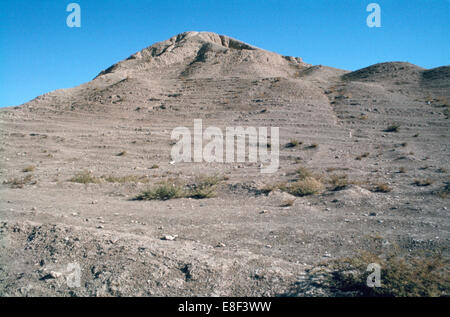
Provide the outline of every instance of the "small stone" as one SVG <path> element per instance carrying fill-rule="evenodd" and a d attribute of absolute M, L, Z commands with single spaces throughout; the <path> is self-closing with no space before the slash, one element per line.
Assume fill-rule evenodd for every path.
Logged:
<path fill-rule="evenodd" d="M 377 216 L 377 213 L 376 212 L 373 212 L 369 213 L 369 216 L 373 216 L 371 217 Z"/>
<path fill-rule="evenodd" d="M 56 279 L 61 277 L 62 275 L 62 273 L 54 271 L 52 271 L 49 273 L 49 277 Z"/>
<path fill-rule="evenodd" d="M 269 212 L 268 210 L 263 210 L 259 213 L 261 214 L 265 214 Z"/>
<path fill-rule="evenodd" d="M 216 247 L 216 248 L 225 247 L 227 246 L 223 243 L 221 242 L 217 244 Z"/>
<path fill-rule="evenodd" d="M 172 235 L 174 236 L 170 235 L 164 235 L 162 239 L 162 240 L 173 241 L 179 236 L 176 235 Z"/>
<path fill-rule="evenodd" d="M 36 211 L 37 210 L 36 207 L 32 207 L 31 210 L 32 211 Z"/>
<path fill-rule="evenodd" d="M 97 229 L 102 229 L 105 227 L 103 225 L 99 225 L 98 227 L 97 225 Z"/>

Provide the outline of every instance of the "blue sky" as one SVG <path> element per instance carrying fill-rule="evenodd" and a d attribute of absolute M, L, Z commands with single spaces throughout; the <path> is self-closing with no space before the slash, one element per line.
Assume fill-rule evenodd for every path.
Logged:
<path fill-rule="evenodd" d="M 450 0 L 194 0 L 68 0 L 0 0 L 0 106 L 19 105 L 39 95 L 56 89 L 72 87 L 91 80 L 103 69 L 156 42 L 164 40 L 184 31 L 209 31 L 231 36 L 259 47 L 282 54 L 302 57 L 307 63 L 324 65 L 353 70 L 383 61 L 407 61 L 426 68 L 450 64 Z M 367 16 L 366 7 L 374 1 L 381 6 L 381 28 L 369 28 L 366 23 Z M 69 28 L 66 24 L 68 3 L 78 3 L 81 8 L 81 28 Z"/>

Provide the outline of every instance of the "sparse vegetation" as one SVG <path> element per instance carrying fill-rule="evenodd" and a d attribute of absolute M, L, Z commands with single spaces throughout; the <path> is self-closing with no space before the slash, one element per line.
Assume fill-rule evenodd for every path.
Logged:
<path fill-rule="evenodd" d="M 88 171 L 81 171 L 83 172 L 79 172 L 73 177 L 69 180 L 71 182 L 84 184 L 95 183 L 99 183 L 102 181 L 101 180 L 93 175 L 92 172 Z"/>
<path fill-rule="evenodd" d="M 450 263 L 439 254 L 427 257 L 415 257 L 407 258 L 396 255 L 390 255 L 385 257 L 367 252 L 363 252 L 356 256 L 335 260 L 329 264 L 332 271 L 328 278 L 329 287 L 335 290 L 350 292 L 354 292 L 361 296 L 380 296 L 409 297 L 433 297 L 448 296 L 450 283 L 448 271 Z M 380 287 L 368 288 L 367 281 L 368 275 L 372 272 L 367 272 L 367 268 L 370 263 L 375 263 L 380 266 L 382 279 Z"/>
<path fill-rule="evenodd" d="M 151 169 L 158 169 L 159 167 L 159 165 L 155 164 L 151 166 Z"/>
<path fill-rule="evenodd" d="M 296 171 L 296 173 L 300 180 L 305 179 L 307 177 L 312 177 L 312 175 L 311 171 L 306 168 L 303 167 L 299 167 Z"/>
<path fill-rule="evenodd" d="M 396 124 L 394 124 L 389 126 L 383 131 L 386 132 L 398 132 L 400 128 L 400 126 Z"/>
<path fill-rule="evenodd" d="M 31 165 L 26 167 L 21 171 L 25 173 L 32 172 L 37 168 L 33 165 Z"/>
<path fill-rule="evenodd" d="M 176 184 L 171 183 L 167 182 L 164 182 L 159 184 L 154 187 L 144 191 L 135 198 L 135 200 L 161 200 L 163 201 L 173 199 L 180 198 L 184 196 L 184 191 L 183 187 Z"/>
<path fill-rule="evenodd" d="M 212 198 L 217 195 L 216 190 L 216 185 L 222 180 L 216 176 L 212 176 L 210 177 L 202 177 L 197 180 L 197 182 L 188 186 L 188 190 L 185 196 L 189 198 L 200 199 Z"/>
<path fill-rule="evenodd" d="M 10 188 L 18 189 L 22 188 L 26 185 L 32 185 L 38 183 L 33 179 L 33 175 L 32 174 L 28 174 L 22 178 L 15 178 L 9 181 L 6 181 L 5 183 L 10 185 L 12 187 Z"/>
<path fill-rule="evenodd" d="M 362 158 L 366 158 L 371 154 L 368 152 L 366 152 L 356 157 L 356 160 L 362 160 Z"/>
<path fill-rule="evenodd" d="M 348 176 L 344 174 L 345 175 L 331 175 L 329 179 L 329 182 L 332 186 L 332 190 L 334 191 L 338 191 L 346 188 L 349 184 Z"/>
<path fill-rule="evenodd" d="M 167 200 L 181 198 L 186 198 L 203 199 L 212 198 L 217 195 L 216 191 L 217 185 L 225 178 L 217 176 L 201 176 L 192 184 L 183 185 L 181 181 L 177 180 L 163 182 L 143 192 L 134 199 L 137 200 Z"/>
<path fill-rule="evenodd" d="M 314 143 L 310 145 L 306 148 L 309 149 L 315 149 L 319 147 L 320 146 L 316 143 Z"/>
<path fill-rule="evenodd" d="M 392 190 L 392 189 L 389 185 L 382 183 L 378 183 L 380 184 L 375 185 L 373 189 L 372 190 L 373 192 L 386 193 L 391 192 Z"/>
<path fill-rule="evenodd" d="M 293 148 L 298 146 L 299 145 L 303 144 L 302 142 L 294 139 L 291 139 L 293 140 L 289 140 L 291 141 L 284 146 L 287 148 Z"/>
<path fill-rule="evenodd" d="M 280 189 L 289 193 L 292 195 L 300 197 L 317 194 L 324 190 L 324 186 L 321 182 L 316 179 L 312 177 L 305 177 L 304 179 L 300 179 L 293 183 L 285 185 L 280 185 Z"/>
<path fill-rule="evenodd" d="M 430 186 L 434 182 L 430 179 L 425 179 L 419 180 L 421 179 L 416 179 L 413 184 L 420 187 Z"/>

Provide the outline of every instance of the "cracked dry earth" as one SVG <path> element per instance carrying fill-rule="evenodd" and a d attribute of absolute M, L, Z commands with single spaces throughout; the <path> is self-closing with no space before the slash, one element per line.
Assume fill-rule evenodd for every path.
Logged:
<path fill-rule="evenodd" d="M 51 92 L 20 106 L 0 109 L 1 142 L 0 147 L 0 296 L 325 296 L 344 295 L 328 288 L 312 274 L 319 264 L 373 248 L 376 242 L 383 249 L 395 245 L 402 254 L 440 251 L 448 260 L 449 230 L 449 124 L 450 66 L 427 70 L 408 63 L 396 62 L 377 64 L 354 72 L 306 64 L 300 58 L 284 57 L 215 33 L 187 32 L 145 49 L 102 72 L 93 80 L 75 88 Z M 172 129 L 183 126 L 193 130 L 193 119 L 203 119 L 203 127 L 280 127 L 280 168 L 275 174 L 261 174 L 259 163 L 171 163 Z M 223 179 L 217 186 L 216 197 L 205 199 L 182 198 L 163 201 L 138 201 L 132 199 L 144 190 L 164 180 L 191 182 L 200 175 L 221 175 Z M 297 197 L 269 186 L 296 181 L 298 167 L 306 168 L 325 184 L 321 191 L 313 195 Z M 80 265 L 80 285 L 69 285 L 69 263 Z M 86 170 L 98 182 L 74 183 L 73 177 Z M 346 176 L 347 183 L 336 188 L 331 180 L 334 176 Z M 375 189 L 380 183 L 392 190 L 386 193 Z M 299 144 L 285 146 L 295 139 Z"/>

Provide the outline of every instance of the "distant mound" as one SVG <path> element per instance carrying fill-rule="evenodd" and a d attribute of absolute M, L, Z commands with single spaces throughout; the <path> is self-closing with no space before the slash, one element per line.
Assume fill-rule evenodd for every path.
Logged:
<path fill-rule="evenodd" d="M 439 67 L 424 71 L 422 75 L 422 84 L 428 86 L 438 88 L 450 88 L 450 66 L 441 66 L 443 67 Z"/>
<path fill-rule="evenodd" d="M 322 65 L 315 65 L 313 66 L 307 67 L 300 71 L 299 73 L 299 77 L 302 78 L 321 80 L 325 81 L 330 80 L 330 79 L 339 77 L 349 72 L 347 71 L 330 67 Z"/>
<path fill-rule="evenodd" d="M 153 73 L 161 78 L 229 76 L 244 75 L 267 77 L 284 76 L 296 72 L 293 66 L 297 67 L 308 66 L 300 58 L 284 56 L 258 48 L 230 37 L 209 32 L 185 32 L 162 42 L 157 43 L 132 55 L 127 59 L 116 64 L 101 72 L 97 77 L 113 73 L 120 73 L 125 76 L 138 74 Z M 160 72 L 161 68 L 165 70 L 164 73 Z"/>
<path fill-rule="evenodd" d="M 343 80 L 356 81 L 381 82 L 382 81 L 398 81 L 400 80 L 404 82 L 413 81 L 417 81 L 421 79 L 422 73 L 424 69 L 416 65 L 404 62 L 388 62 L 384 63 L 380 63 L 349 73 L 342 76 Z"/>

